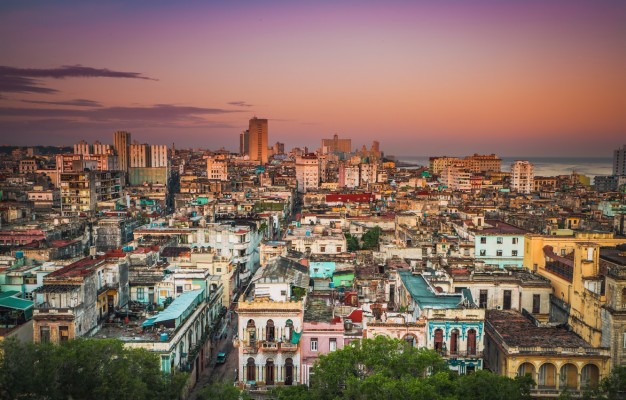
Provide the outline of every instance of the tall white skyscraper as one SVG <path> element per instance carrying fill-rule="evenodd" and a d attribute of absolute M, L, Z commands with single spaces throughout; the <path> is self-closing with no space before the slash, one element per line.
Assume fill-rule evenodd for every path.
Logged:
<path fill-rule="evenodd" d="M 163 167 L 168 167 L 168 150 L 166 145 L 150 145 L 151 161 L 151 166 L 156 168 Z"/>

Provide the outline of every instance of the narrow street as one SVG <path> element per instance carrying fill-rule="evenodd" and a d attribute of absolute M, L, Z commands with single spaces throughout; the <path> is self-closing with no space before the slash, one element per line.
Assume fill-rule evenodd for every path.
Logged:
<path fill-rule="evenodd" d="M 232 318 L 230 323 L 227 323 L 228 318 L 224 318 L 224 324 L 219 332 L 221 335 L 224 331 L 227 335 L 225 339 L 218 339 L 217 344 L 211 358 L 209 366 L 203 372 L 188 398 L 193 400 L 197 399 L 200 391 L 203 387 L 212 383 L 224 383 L 233 384 L 236 376 L 236 370 L 238 366 L 238 355 L 236 350 L 233 346 L 233 337 L 235 336 L 237 328 L 237 321 L 236 314 L 230 310 L 228 316 Z M 216 364 L 216 357 L 219 352 L 226 352 L 226 361 L 222 364 Z"/>

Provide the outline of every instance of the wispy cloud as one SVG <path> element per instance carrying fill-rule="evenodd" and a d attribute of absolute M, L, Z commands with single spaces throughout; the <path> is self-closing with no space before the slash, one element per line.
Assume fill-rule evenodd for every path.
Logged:
<path fill-rule="evenodd" d="M 95 101 L 83 99 L 73 99 L 75 100 L 57 101 L 52 101 L 30 100 L 21 100 L 22 102 L 27 103 L 37 104 L 54 105 L 68 106 L 85 107 L 102 107 L 101 103 Z"/>
<path fill-rule="evenodd" d="M 66 65 L 61 67 L 44 69 L 26 68 L 21 68 L 5 66 L 0 66 L 0 92 L 29 93 L 34 93 L 49 94 L 58 92 L 58 90 L 46 87 L 41 83 L 41 79 L 51 78 L 54 79 L 77 78 L 125 78 L 132 79 L 151 80 L 155 81 L 156 79 L 142 75 L 141 73 L 135 72 L 116 71 L 105 68 L 96 68 L 79 65 Z"/>
<path fill-rule="evenodd" d="M 152 106 L 142 107 L 103 107 L 91 109 L 39 108 L 0 107 L 0 117 L 56 118 L 75 118 L 83 120 L 98 121 L 159 121 L 164 122 L 168 121 L 177 122 L 183 121 L 192 123 L 195 122 L 204 122 L 203 116 L 243 112 L 240 110 L 232 110 L 217 108 L 209 108 L 182 106 L 167 104 L 157 104 Z"/>
<path fill-rule="evenodd" d="M 228 103 L 226 103 L 233 106 L 244 107 L 252 107 L 253 105 L 248 103 L 244 101 L 233 101 Z"/>

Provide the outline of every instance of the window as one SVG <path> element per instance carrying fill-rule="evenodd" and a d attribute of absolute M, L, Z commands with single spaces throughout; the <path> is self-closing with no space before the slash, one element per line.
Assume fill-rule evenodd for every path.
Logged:
<path fill-rule="evenodd" d="M 517 257 L 518 255 L 518 251 L 516 250 L 512 250 L 512 255 L 513 257 Z"/>
<path fill-rule="evenodd" d="M 256 381 L 256 369 L 255 362 L 254 358 L 250 357 L 251 358 L 248 358 L 246 367 L 247 371 L 246 377 L 248 382 L 249 381 Z"/>
<path fill-rule="evenodd" d="M 329 351 L 332 352 L 337 350 L 337 340 L 334 338 L 330 338 L 329 341 Z"/>
<path fill-rule="evenodd" d="M 457 354 L 458 350 L 458 341 L 459 333 L 458 329 L 454 329 L 451 333 L 450 338 L 450 354 Z"/>
<path fill-rule="evenodd" d="M 286 296 L 287 293 L 286 290 L 281 290 L 281 296 Z"/>
<path fill-rule="evenodd" d="M 480 243 L 482 244 L 486 244 L 487 240 L 486 241 L 486 237 L 481 237 L 480 239 Z"/>
<path fill-rule="evenodd" d="M 486 256 L 486 250 L 480 250 L 480 256 Z"/>
<path fill-rule="evenodd" d="M 216 268 L 216 272 L 219 273 L 223 272 L 222 271 L 222 268 Z"/>
<path fill-rule="evenodd" d="M 320 246 L 320 251 L 321 253 L 325 253 L 326 251 L 326 247 L 324 246 Z"/>
<path fill-rule="evenodd" d="M 143 300 L 144 298 L 144 291 L 145 289 L 141 287 L 140 287 L 138 288 L 137 289 L 137 299 L 139 300 Z"/>
<path fill-rule="evenodd" d="M 340 246 L 339 245 L 336 249 L 337 253 L 341 253 L 342 251 L 342 247 Z"/>
<path fill-rule="evenodd" d="M 59 326 L 59 341 L 61 342 L 65 342 L 69 341 L 69 327 L 67 326 Z"/>
<path fill-rule="evenodd" d="M 532 313 L 536 314 L 540 313 L 540 294 L 533 294 L 533 298 Z"/>
<path fill-rule="evenodd" d="M 318 350 L 318 339 L 316 338 L 312 338 L 310 341 L 310 350 L 313 351 L 317 352 Z"/>
<path fill-rule="evenodd" d="M 185 284 L 185 291 L 187 291 L 191 290 L 191 284 Z"/>
<path fill-rule="evenodd" d="M 496 252 L 496 256 L 501 257 L 503 254 L 502 250 L 497 250 Z"/>
<path fill-rule="evenodd" d="M 566 251 L 565 249 L 561 249 L 561 256 L 566 256 Z"/>
<path fill-rule="evenodd" d="M 516 237 L 512 238 L 512 244 L 518 244 L 518 238 L 514 238 Z"/>
<path fill-rule="evenodd" d="M 176 293 L 179 294 L 183 293 L 183 286 L 177 286 L 176 289 Z"/>
<path fill-rule="evenodd" d="M 50 328 L 47 326 L 41 326 L 40 329 L 40 342 L 43 343 L 49 343 L 50 341 Z"/>
<path fill-rule="evenodd" d="M 468 354 L 472 355 L 476 355 L 477 351 L 477 342 L 476 338 L 477 338 L 476 330 L 472 329 L 470 329 L 467 333 L 467 350 Z"/>
<path fill-rule="evenodd" d="M 274 342 L 275 340 L 275 332 L 274 323 L 271 319 L 267 321 L 266 326 L 266 341 L 270 342 Z"/>
<path fill-rule="evenodd" d="M 479 307 L 482 308 L 487 308 L 488 290 L 480 290 L 479 297 Z"/>
<path fill-rule="evenodd" d="M 503 238 L 501 237 L 497 237 L 497 244 L 503 244 Z"/>
<path fill-rule="evenodd" d="M 503 309 L 507 310 L 511 309 L 511 290 L 504 290 L 503 297 Z"/>

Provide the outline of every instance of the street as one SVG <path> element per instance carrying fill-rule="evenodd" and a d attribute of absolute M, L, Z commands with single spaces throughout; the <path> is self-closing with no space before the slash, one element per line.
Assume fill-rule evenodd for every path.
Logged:
<path fill-rule="evenodd" d="M 200 391 L 203 387 L 213 383 L 227 383 L 232 385 L 235 380 L 235 376 L 238 365 L 238 354 L 237 349 L 233 348 L 233 337 L 236 333 L 237 327 L 237 320 L 236 315 L 232 311 L 227 315 L 232 317 L 231 324 L 227 324 L 228 317 L 224 319 L 224 324 L 219 332 L 224 332 L 228 335 L 223 339 L 218 339 L 217 344 L 211 358 L 209 366 L 203 372 L 189 396 L 189 399 L 197 399 Z M 219 352 L 226 352 L 226 361 L 222 364 L 216 364 L 216 357 Z"/>

